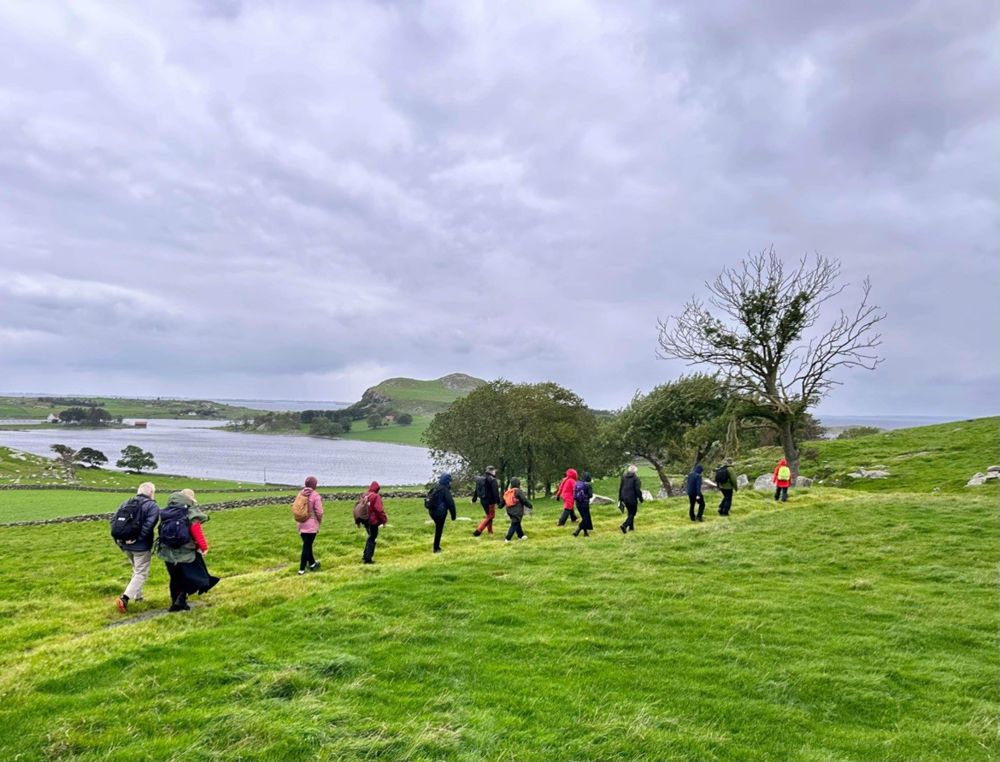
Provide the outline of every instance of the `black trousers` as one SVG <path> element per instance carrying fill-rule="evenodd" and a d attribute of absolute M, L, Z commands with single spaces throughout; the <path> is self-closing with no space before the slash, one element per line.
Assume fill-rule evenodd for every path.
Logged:
<path fill-rule="evenodd" d="M 220 580 L 209 573 L 203 557 L 199 552 L 193 561 L 186 563 L 166 563 L 169 580 L 169 589 L 172 602 L 183 602 L 189 594 L 202 594 L 216 585 Z"/>
<path fill-rule="evenodd" d="M 634 521 L 638 508 L 638 503 L 631 505 L 625 504 L 627 515 L 625 522 L 620 526 L 627 531 L 634 531 Z"/>
<path fill-rule="evenodd" d="M 440 545 L 445 522 L 447 518 L 447 514 L 439 516 L 431 515 L 435 525 L 434 543 L 433 548 L 435 551 L 440 550 Z"/>
<path fill-rule="evenodd" d="M 367 524 L 365 525 L 368 537 L 365 546 L 363 554 L 363 561 L 368 562 L 373 561 L 377 537 L 379 532 L 379 525 L 373 525 Z"/>
<path fill-rule="evenodd" d="M 561 526 L 565 525 L 567 519 L 571 519 L 574 523 L 577 521 L 577 517 L 573 509 L 574 508 L 564 508 L 557 525 Z"/>
<path fill-rule="evenodd" d="M 776 489 L 774 498 L 776 502 L 780 498 L 782 502 L 787 501 L 788 497 L 788 486 L 783 487 L 779 486 Z"/>
<path fill-rule="evenodd" d="M 300 570 L 305 570 L 307 566 L 315 563 L 315 559 L 313 553 L 313 545 L 316 537 L 316 533 L 301 533 L 302 545 L 302 549 L 300 559 Z"/>
<path fill-rule="evenodd" d="M 593 530 L 593 526 L 590 508 L 589 504 L 578 503 L 577 508 L 579 511 L 581 520 L 579 529 L 585 531 Z"/>
<path fill-rule="evenodd" d="M 701 519 L 703 516 L 705 508 L 705 501 L 702 494 L 696 495 L 688 495 L 689 499 L 689 513 L 691 520 Z M 695 512 L 695 505 L 698 505 L 697 518 Z"/>
<path fill-rule="evenodd" d="M 522 517 L 510 516 L 511 523 L 507 533 L 506 538 L 508 540 L 512 539 L 515 533 L 519 538 L 525 536 L 521 525 Z"/>
<path fill-rule="evenodd" d="M 733 489 L 721 489 L 722 496 L 723 496 L 719 506 L 719 513 L 722 515 L 729 515 L 731 508 L 733 496 Z"/>

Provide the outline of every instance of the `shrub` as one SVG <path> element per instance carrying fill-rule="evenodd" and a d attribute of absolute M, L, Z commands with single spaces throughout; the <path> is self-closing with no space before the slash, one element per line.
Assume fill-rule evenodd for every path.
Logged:
<path fill-rule="evenodd" d="M 872 426 L 855 426 L 846 428 L 838 434 L 837 439 L 854 439 L 875 434 L 882 433 L 880 428 Z"/>

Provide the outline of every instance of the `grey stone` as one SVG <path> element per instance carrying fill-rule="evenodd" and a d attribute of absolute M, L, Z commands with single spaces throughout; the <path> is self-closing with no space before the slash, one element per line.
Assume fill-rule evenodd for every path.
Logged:
<path fill-rule="evenodd" d="M 737 480 L 736 484 L 738 489 L 743 489 L 747 487 L 749 483 L 749 477 L 745 474 L 741 474 L 737 476 Z"/>
<path fill-rule="evenodd" d="M 978 472 L 972 476 L 967 483 L 966 486 L 979 486 L 983 485 L 986 481 L 986 475 L 980 472 Z"/>
<path fill-rule="evenodd" d="M 591 500 L 591 505 L 607 505 L 614 504 L 615 501 L 607 497 L 595 494 Z"/>
<path fill-rule="evenodd" d="M 810 478 L 802 476 L 798 476 L 795 481 L 795 487 L 806 488 L 812 486 L 814 480 Z"/>
<path fill-rule="evenodd" d="M 992 465 L 994 466 L 989 466 L 987 470 L 987 473 L 1000 473 L 1000 465 Z"/>
<path fill-rule="evenodd" d="M 656 499 L 668 499 L 669 496 L 665 488 L 661 486 L 658 491 L 656 495 Z"/>
<path fill-rule="evenodd" d="M 996 472 L 987 472 L 985 476 L 986 481 L 988 481 L 1000 479 L 1000 473 Z"/>
<path fill-rule="evenodd" d="M 652 501 L 654 498 L 652 492 L 648 490 L 642 490 L 641 493 L 644 501 Z"/>
<path fill-rule="evenodd" d="M 756 478 L 753 485 L 753 489 L 759 491 L 770 491 L 774 489 L 774 485 L 772 479 L 772 474 L 768 473 L 769 474 L 764 474 Z"/>
<path fill-rule="evenodd" d="M 847 476 L 857 479 L 861 478 L 872 479 L 886 478 L 891 474 L 886 470 L 878 469 L 868 470 L 863 468 L 859 468 L 858 471 L 847 474 Z"/>

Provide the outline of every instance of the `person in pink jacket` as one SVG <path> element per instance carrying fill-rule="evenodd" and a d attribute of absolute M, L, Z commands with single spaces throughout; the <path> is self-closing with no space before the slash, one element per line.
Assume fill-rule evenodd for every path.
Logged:
<path fill-rule="evenodd" d="M 562 500 L 564 508 L 558 522 L 558 526 L 563 526 L 569 518 L 575 523 L 577 522 L 577 517 L 574 509 L 575 505 L 574 494 L 575 485 L 579 475 L 575 469 L 570 468 L 566 472 L 566 476 L 560 483 L 556 491 L 555 499 Z"/>
<path fill-rule="evenodd" d="M 309 515 L 306 521 L 297 524 L 302 542 L 299 575 L 305 574 L 307 568 L 312 571 L 318 571 L 320 567 L 313 554 L 313 545 L 323 519 L 323 505 L 321 496 L 316 490 L 318 482 L 316 476 L 310 476 L 305 479 L 304 488 L 299 492 L 308 498 Z"/>

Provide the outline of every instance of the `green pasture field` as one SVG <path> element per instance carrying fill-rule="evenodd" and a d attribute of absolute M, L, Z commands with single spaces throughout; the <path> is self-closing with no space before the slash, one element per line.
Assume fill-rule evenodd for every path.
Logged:
<path fill-rule="evenodd" d="M 411 425 L 405 426 L 397 424 L 392 424 L 375 429 L 368 429 L 364 421 L 358 421 L 354 422 L 352 431 L 337 438 L 350 440 L 369 441 L 375 441 L 387 443 L 423 446 L 422 437 L 434 416 L 429 415 L 415 415 Z"/>
<path fill-rule="evenodd" d="M 554 525 L 559 507 L 545 503 L 524 523 L 529 540 L 505 544 L 500 536 L 472 538 L 472 521 L 448 522 L 441 555 L 430 554 L 431 527 L 418 501 L 390 501 L 374 567 L 359 564 L 364 535 L 352 527 L 349 504 L 332 504 L 315 549 L 324 569 L 301 578 L 294 573 L 299 543 L 286 505 L 215 513 L 205 528 L 211 547 L 206 561 L 224 581 L 184 614 L 161 614 L 168 601 L 165 570 L 156 562 L 144 601 L 123 617 L 111 605 L 129 575 L 102 522 L 0 529 L 0 758 L 24 760 L 702 760 L 995 760 L 998 754 L 996 490 L 955 497 L 877 494 L 815 488 L 776 508 L 766 495 L 740 493 L 728 521 L 708 512 L 705 524 L 688 522 L 685 501 L 656 501 L 640 508 L 636 532 L 624 538 L 614 506 L 595 508 L 596 534 L 586 540 Z M 481 510 L 463 499 L 458 514 L 476 521 Z"/>
<path fill-rule="evenodd" d="M 211 415 L 200 415 L 191 417 L 226 419 L 250 417 L 263 412 L 250 408 L 207 401 L 163 399 L 151 400 L 111 397 L 93 397 L 85 395 L 71 395 L 64 398 L 78 400 L 89 406 L 103 407 L 112 417 L 135 418 L 187 418 L 187 412 L 193 409 L 212 411 Z M 51 413 L 57 414 L 61 411 L 78 405 L 62 402 L 50 402 L 38 397 L 0 396 L 0 418 L 25 418 L 32 419 L 45 418 Z"/>

